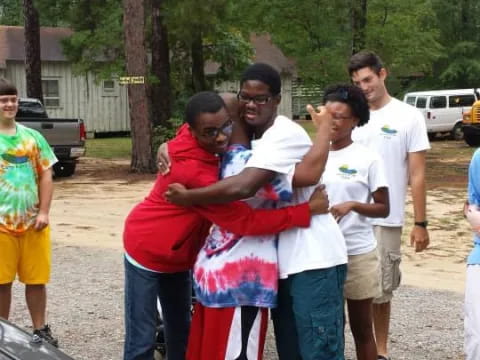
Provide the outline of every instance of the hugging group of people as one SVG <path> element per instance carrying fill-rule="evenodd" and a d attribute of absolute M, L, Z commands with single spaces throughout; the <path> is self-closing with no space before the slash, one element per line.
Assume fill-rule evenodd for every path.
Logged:
<path fill-rule="evenodd" d="M 242 75 L 238 94 L 199 93 L 191 97 L 185 108 L 185 123 L 174 138 L 163 147 L 162 170 L 148 196 L 130 212 L 125 222 L 124 237 L 125 259 L 125 360 L 153 359 L 157 297 L 161 304 L 165 326 L 168 360 L 262 360 L 270 309 L 278 355 L 280 360 L 344 359 L 345 300 L 348 308 L 348 320 L 355 342 L 357 358 L 363 360 L 388 359 L 388 335 L 391 299 L 400 282 L 400 248 L 407 183 L 412 187 L 415 222 L 410 239 L 417 252 L 425 249 L 429 243 L 425 210 L 425 153 L 429 144 L 423 117 L 416 109 L 389 96 L 385 86 L 387 73 L 378 56 L 371 52 L 361 52 L 351 58 L 348 66 L 353 85 L 332 85 L 325 90 L 321 108 L 306 107 L 317 129 L 313 141 L 301 126 L 277 112 L 281 97 L 281 76 L 270 65 L 259 63 L 249 66 Z M 191 297 L 192 281 L 197 300 L 191 321 Z"/>

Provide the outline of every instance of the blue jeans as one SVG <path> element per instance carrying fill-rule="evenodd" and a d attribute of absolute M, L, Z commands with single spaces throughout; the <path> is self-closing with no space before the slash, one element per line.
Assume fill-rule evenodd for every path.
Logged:
<path fill-rule="evenodd" d="M 279 281 L 278 307 L 272 310 L 272 316 L 278 355 L 280 360 L 344 360 L 344 332 L 343 287 L 346 276 L 346 265 L 340 265 L 330 268 L 306 271 L 291 275 L 286 279 Z"/>
<path fill-rule="evenodd" d="M 124 360 L 153 360 L 157 320 L 157 296 L 160 300 L 164 324 L 168 360 L 185 360 L 185 356 L 191 319 L 191 276 L 189 271 L 176 273 L 156 273 L 138 268 L 125 259 L 125 329 Z"/>

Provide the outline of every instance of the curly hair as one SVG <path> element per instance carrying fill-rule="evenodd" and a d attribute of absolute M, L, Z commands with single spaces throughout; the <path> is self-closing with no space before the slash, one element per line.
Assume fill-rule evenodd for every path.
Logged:
<path fill-rule="evenodd" d="M 242 86 L 244 82 L 251 80 L 257 80 L 267 84 L 272 95 L 277 96 L 281 91 L 281 78 L 279 73 L 271 66 L 267 64 L 261 63 L 256 63 L 247 67 L 243 73 L 241 77 L 240 86 Z"/>
<path fill-rule="evenodd" d="M 323 101 L 324 104 L 329 101 L 332 102 L 340 102 L 348 105 L 350 108 L 354 116 L 359 119 L 358 126 L 362 126 L 368 122 L 370 114 L 368 103 L 366 98 L 364 94 L 361 89 L 355 86 L 346 84 L 338 84 L 327 87 L 324 92 Z"/>

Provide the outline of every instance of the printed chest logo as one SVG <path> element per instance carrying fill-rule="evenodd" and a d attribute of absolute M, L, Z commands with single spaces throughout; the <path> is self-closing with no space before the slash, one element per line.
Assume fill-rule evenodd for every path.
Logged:
<path fill-rule="evenodd" d="M 5 154 L 1 154 L 1 158 L 5 161 L 10 164 L 22 164 L 27 162 L 28 161 L 28 157 L 24 155 L 19 155 L 8 153 L 3 153 Z"/>
<path fill-rule="evenodd" d="M 356 169 L 352 168 L 350 168 L 347 164 L 343 164 L 345 165 L 340 166 L 338 170 L 340 171 L 336 174 L 340 177 L 344 179 L 350 179 L 354 177 L 358 174 L 358 171 Z"/>
<path fill-rule="evenodd" d="M 398 133 L 398 131 L 396 129 L 390 128 L 391 127 L 387 124 L 381 128 L 381 134 L 386 138 L 390 138 L 395 137 Z"/>

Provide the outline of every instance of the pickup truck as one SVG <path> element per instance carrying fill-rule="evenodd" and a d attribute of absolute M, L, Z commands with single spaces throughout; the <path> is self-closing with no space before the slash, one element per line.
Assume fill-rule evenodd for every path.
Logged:
<path fill-rule="evenodd" d="M 49 118 L 45 109 L 39 100 L 30 98 L 20 98 L 16 121 L 26 126 L 34 129 L 38 131 L 44 136 L 51 147 L 59 161 L 53 167 L 54 175 L 58 177 L 67 177 L 74 174 L 79 157 L 85 155 L 85 148 L 86 130 L 83 121 L 78 119 Z"/>

